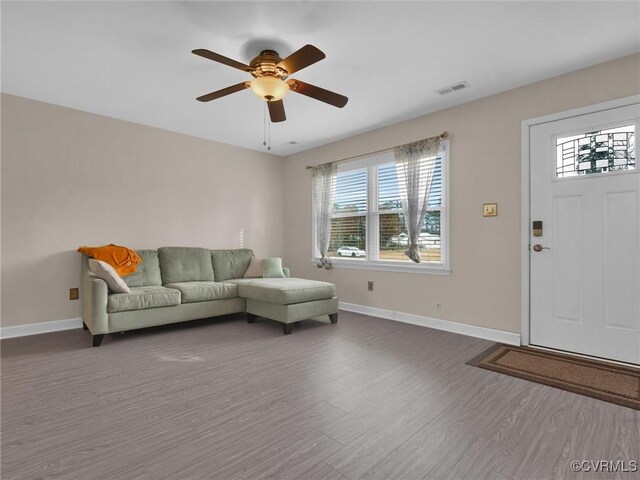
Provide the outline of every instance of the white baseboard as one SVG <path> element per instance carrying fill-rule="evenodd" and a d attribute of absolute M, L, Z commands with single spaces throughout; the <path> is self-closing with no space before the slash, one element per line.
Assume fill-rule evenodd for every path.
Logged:
<path fill-rule="evenodd" d="M 399 312 L 344 302 L 339 302 L 339 308 L 343 310 L 372 316 L 421 326 L 479 338 L 516 346 L 521 346 L 521 338 L 520 334 L 466 324 L 406 313 Z"/>
<path fill-rule="evenodd" d="M 51 321 L 14 326 L 0 327 L 0 338 L 5 339 L 39 334 L 67 330 L 74 329 L 82 327 L 82 318 L 70 318 L 72 319 L 67 319 Z"/>
<path fill-rule="evenodd" d="M 421 326 L 484 339 L 506 344 L 519 346 L 521 339 L 520 334 L 455 322 L 377 308 L 344 302 L 339 302 L 339 308 L 343 310 Z M 73 329 L 82 328 L 82 318 L 72 318 L 24 325 L 3 327 L 0 328 L 0 338 L 5 339 Z"/>

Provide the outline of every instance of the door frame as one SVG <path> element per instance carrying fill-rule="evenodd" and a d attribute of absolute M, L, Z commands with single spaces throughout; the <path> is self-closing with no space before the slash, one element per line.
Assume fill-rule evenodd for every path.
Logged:
<path fill-rule="evenodd" d="M 530 130 L 533 126 L 566 119 L 640 103 L 640 94 L 638 94 L 595 104 L 524 120 L 521 125 L 521 336 L 521 345 L 528 346 L 530 334 L 530 213 Z"/>

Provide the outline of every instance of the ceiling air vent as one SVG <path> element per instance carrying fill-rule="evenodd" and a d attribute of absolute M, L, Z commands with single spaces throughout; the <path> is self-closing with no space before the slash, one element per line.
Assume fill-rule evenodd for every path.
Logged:
<path fill-rule="evenodd" d="M 465 81 L 464 81 L 436 90 L 436 93 L 443 95 L 447 94 L 464 89 L 469 88 L 469 84 Z"/>

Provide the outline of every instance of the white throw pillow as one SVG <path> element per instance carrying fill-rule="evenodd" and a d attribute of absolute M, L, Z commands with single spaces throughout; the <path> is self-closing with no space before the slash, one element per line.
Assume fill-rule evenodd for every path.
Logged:
<path fill-rule="evenodd" d="M 97 276 L 102 279 L 107 283 L 110 290 L 116 293 L 130 293 L 130 288 L 122 278 L 111 265 L 103 261 L 92 259 L 88 260 L 90 270 Z"/>
<path fill-rule="evenodd" d="M 256 257 L 252 257 L 250 264 L 243 278 L 263 278 L 263 273 L 262 258 Z"/>

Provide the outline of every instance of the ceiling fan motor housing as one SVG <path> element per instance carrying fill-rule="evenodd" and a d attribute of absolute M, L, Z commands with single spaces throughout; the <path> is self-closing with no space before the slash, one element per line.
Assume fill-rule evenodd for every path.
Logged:
<path fill-rule="evenodd" d="M 252 70 L 250 73 L 255 77 L 268 76 L 278 77 L 276 78 L 285 79 L 288 75 L 288 71 L 276 66 L 283 60 L 275 50 L 264 50 L 249 63 Z"/>

